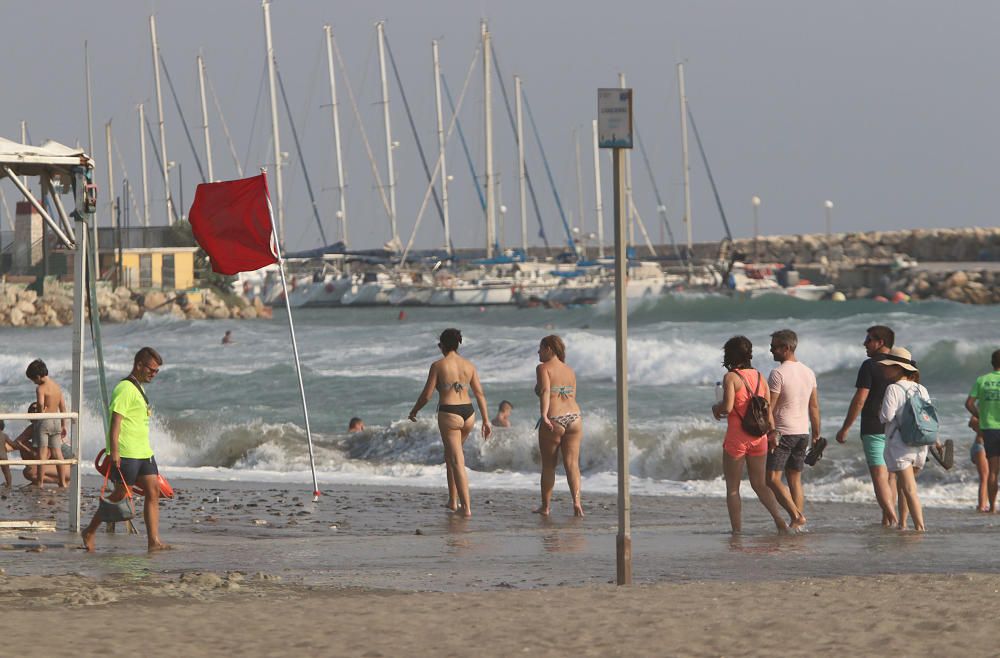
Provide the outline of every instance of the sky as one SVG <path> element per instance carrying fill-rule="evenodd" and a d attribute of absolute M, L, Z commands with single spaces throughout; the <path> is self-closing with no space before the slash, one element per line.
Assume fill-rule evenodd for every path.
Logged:
<path fill-rule="evenodd" d="M 995 182 L 1000 168 L 1000 88 L 994 70 L 1000 58 L 1000 3 L 981 1 L 878 0 L 825 2 L 794 0 L 721 1 L 469 0 L 274 0 L 271 9 L 275 54 L 303 152 L 298 156 L 285 109 L 280 107 L 280 148 L 289 154 L 284 173 L 287 248 L 312 248 L 322 244 L 302 173 L 306 166 L 328 243 L 341 237 L 335 213 L 339 203 L 323 24 L 331 24 L 348 76 L 337 70 L 349 243 L 354 248 L 377 248 L 390 237 L 389 223 L 346 91 L 349 79 L 383 181 L 387 176 L 374 23 L 382 19 L 431 168 L 437 156 L 431 39 L 440 41 L 443 74 L 457 101 L 478 44 L 481 19 L 487 19 L 508 92 L 513 95 L 513 74 L 520 74 L 568 223 L 587 233 L 596 231 L 591 121 L 596 115 L 596 88 L 616 86 L 621 72 L 634 90 L 634 113 L 675 238 L 683 242 L 683 185 L 676 63 L 684 61 L 687 95 L 735 238 L 753 233 L 752 196 L 758 196 L 761 234 L 825 231 L 824 201 L 831 200 L 833 231 L 997 225 Z M 0 136 L 20 142 L 20 122 L 26 120 L 31 143 L 51 139 L 88 148 L 83 41 L 88 41 L 92 76 L 94 153 L 103 202 L 99 222 L 108 225 L 105 124 L 111 121 L 116 195 L 126 173 L 133 188 L 132 225 L 142 220 L 141 170 L 136 105 L 142 102 L 155 134 L 157 121 L 148 17 L 155 13 L 160 48 L 204 168 L 205 157 L 195 57 L 201 51 L 238 158 L 248 174 L 273 165 L 262 8 L 257 0 L 39 2 L 0 0 L 0 36 L 10 57 L 0 71 Z M 399 233 L 409 239 L 428 185 L 390 68 L 389 99 L 393 134 Z M 463 248 L 485 243 L 485 220 L 457 132 L 446 149 L 453 244 Z M 505 247 L 521 244 L 516 146 L 497 83 L 493 81 L 495 168 L 501 184 Z M 164 119 L 175 200 L 189 206 L 201 177 L 164 76 Z M 725 233 L 692 133 L 690 141 L 693 240 L 718 241 Z M 548 240 L 556 248 L 567 241 L 539 149 L 528 124 L 525 129 L 527 160 Z M 459 116 L 478 178 L 485 172 L 483 73 L 477 62 Z M 637 148 L 631 156 L 634 202 L 654 242 L 660 243 L 664 232 L 651 179 Z M 216 179 L 239 177 L 210 92 L 209 123 Z M 147 139 L 151 224 L 165 224 L 164 188 Z M 442 223 L 431 202 L 413 239 L 418 249 L 443 245 Z M 606 242 L 611 240 L 611 156 L 601 153 Z M 529 197 L 529 245 L 543 244 Z M 8 181 L 0 183 L 11 208 L 17 193 Z M 579 189 L 575 135 L 580 145 Z"/>

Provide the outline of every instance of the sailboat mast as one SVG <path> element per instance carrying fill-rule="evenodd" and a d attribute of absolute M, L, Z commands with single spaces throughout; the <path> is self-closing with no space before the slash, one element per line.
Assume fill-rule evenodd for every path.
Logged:
<path fill-rule="evenodd" d="M 440 173 L 441 182 L 445 248 L 449 255 L 453 254 L 451 241 L 448 196 L 448 181 L 446 165 L 446 144 L 443 120 L 439 50 L 439 44 L 437 40 L 432 40 L 432 51 L 434 71 L 437 130 L 439 147 Z"/>
<path fill-rule="evenodd" d="M 385 48 L 384 21 L 379 21 L 376 26 L 378 41 L 378 50 L 380 73 L 386 148 L 387 170 L 387 183 L 390 205 L 389 209 L 392 241 L 395 249 L 399 242 L 395 189 L 395 180 L 393 156 L 393 152 L 395 145 L 392 139 L 388 92 L 388 83 L 386 67 Z"/>
<path fill-rule="evenodd" d="M 107 154 L 108 195 L 109 223 L 112 227 L 117 228 L 115 208 L 115 190 L 113 174 L 112 157 L 112 123 L 109 119 L 105 126 L 105 130 Z"/>
<path fill-rule="evenodd" d="M 595 192 L 595 197 L 598 243 L 598 254 L 599 258 L 604 258 L 604 237 L 602 193 L 601 172 L 600 166 L 598 130 L 598 123 L 596 119 L 592 121 L 594 160 Z"/>
<path fill-rule="evenodd" d="M 687 107 L 687 102 L 685 88 L 683 63 L 677 63 L 681 126 L 682 160 L 684 191 L 684 223 L 686 228 L 687 250 L 687 259 L 690 260 L 692 252 L 692 234 L 689 161 L 688 154 Z"/>
<path fill-rule="evenodd" d="M 137 107 L 138 113 L 138 122 L 140 146 L 143 204 L 143 225 L 148 228 L 150 217 L 147 162 L 146 143 L 144 128 L 145 121 L 144 110 L 144 106 L 141 102 Z"/>
<path fill-rule="evenodd" d="M 270 15 L 270 0 L 262 0 L 266 45 L 266 50 L 270 95 L 272 132 L 278 223 L 278 240 L 281 245 L 285 246 L 285 229 L 283 195 L 282 164 L 279 129 L 279 123 L 275 74 L 275 61 L 272 37 Z"/>
<path fill-rule="evenodd" d="M 209 130 L 207 108 L 205 84 L 205 67 L 203 58 L 201 54 L 196 57 L 199 77 L 200 96 L 203 125 L 203 132 L 207 164 L 208 182 L 215 182 L 213 167 L 213 162 Z"/>
<path fill-rule="evenodd" d="M 491 38 L 485 21 L 481 21 L 481 28 L 483 60 L 485 139 L 485 189 L 486 193 L 487 247 L 486 252 L 487 258 L 492 258 L 494 254 L 495 230 L 495 199 L 493 161 L 493 146 L 491 92 Z"/>
<path fill-rule="evenodd" d="M 578 127 L 574 127 L 573 131 L 575 150 L 576 178 L 578 202 L 578 209 L 579 227 L 582 235 L 585 229 L 584 220 L 585 216 L 584 209 L 581 160 L 580 149 L 579 131 Z"/>
<path fill-rule="evenodd" d="M 515 76 L 515 101 L 519 181 L 519 203 L 521 227 L 522 248 L 526 259 L 528 251 L 527 213 L 526 198 L 526 177 L 525 152 L 523 130 L 522 103 L 522 84 L 520 76 Z"/>
<path fill-rule="evenodd" d="M 348 243 L 348 233 L 347 226 L 344 172 L 343 166 L 338 104 L 337 97 L 333 53 L 333 40 L 332 29 L 330 25 L 323 25 L 327 38 L 327 49 L 328 69 L 331 98 L 331 106 L 336 156 L 339 198 L 339 208 L 337 213 L 341 226 L 341 240 L 346 247 Z"/>
<path fill-rule="evenodd" d="M 150 28 L 155 88 L 157 105 L 160 148 L 161 167 L 164 185 L 165 205 L 168 225 L 173 225 L 174 211 L 169 176 L 167 153 L 165 141 L 165 131 L 160 74 L 160 62 L 156 31 L 155 16 L 151 15 L 149 20 Z"/>

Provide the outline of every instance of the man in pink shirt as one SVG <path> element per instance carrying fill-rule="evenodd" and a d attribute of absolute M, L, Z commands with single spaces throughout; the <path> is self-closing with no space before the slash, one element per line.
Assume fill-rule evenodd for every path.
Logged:
<path fill-rule="evenodd" d="M 804 498 L 801 477 L 807 449 L 818 441 L 820 434 L 820 417 L 816 378 L 814 372 L 796 359 L 797 336 L 794 331 L 785 329 L 771 334 L 770 350 L 774 359 L 780 365 L 770 373 L 768 380 L 775 427 L 769 435 L 770 450 L 767 461 L 767 483 L 779 499 L 789 494 L 799 512 L 803 512 Z M 782 481 L 783 472 L 788 484 L 787 489 Z"/>

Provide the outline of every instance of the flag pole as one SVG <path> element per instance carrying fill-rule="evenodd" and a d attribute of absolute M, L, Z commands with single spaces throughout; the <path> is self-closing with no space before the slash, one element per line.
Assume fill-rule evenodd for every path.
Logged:
<path fill-rule="evenodd" d="M 302 406 L 305 422 L 313 486 L 313 502 L 317 502 L 320 494 L 316 473 L 314 451 L 301 367 L 294 326 L 288 294 L 284 267 L 284 263 L 279 240 L 275 238 L 275 228 L 273 212 L 268 192 L 267 199 L 267 206 L 272 229 L 272 243 L 278 263 L 281 284 L 285 301 L 292 347 Z M 265 177 L 266 183 L 266 169 L 261 167 L 261 172 Z"/>

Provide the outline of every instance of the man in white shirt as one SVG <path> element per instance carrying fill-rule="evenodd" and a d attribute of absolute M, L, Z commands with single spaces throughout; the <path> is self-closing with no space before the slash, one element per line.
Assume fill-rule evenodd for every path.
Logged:
<path fill-rule="evenodd" d="M 797 336 L 794 331 L 785 329 L 772 333 L 770 348 L 773 357 L 780 365 L 770 373 L 768 380 L 775 427 L 769 434 L 769 452 L 767 462 L 767 482 L 779 500 L 790 495 L 799 512 L 803 512 L 804 498 L 801 476 L 807 449 L 818 441 L 820 434 L 820 415 L 816 379 L 814 372 L 796 359 Z M 781 481 L 784 472 L 788 487 Z"/>

